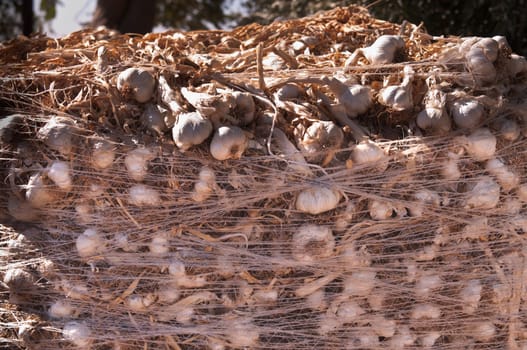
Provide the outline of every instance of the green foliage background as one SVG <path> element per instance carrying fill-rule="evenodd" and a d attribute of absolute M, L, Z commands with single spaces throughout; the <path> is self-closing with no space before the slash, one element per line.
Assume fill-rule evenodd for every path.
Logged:
<path fill-rule="evenodd" d="M 505 35 L 516 53 L 527 55 L 527 0 L 357 0 L 238 0 L 243 10 L 233 13 L 232 8 L 233 0 L 157 0 L 158 12 L 157 22 L 167 27 L 173 27 L 185 30 L 209 28 L 218 28 L 255 22 L 265 24 L 277 19 L 296 18 L 312 14 L 318 11 L 353 4 L 367 6 L 372 14 L 379 18 L 398 23 L 407 20 L 416 24 L 423 22 L 428 32 L 434 35 L 459 35 L 466 36 L 475 35 L 482 36 Z M 22 0 L 0 0 L 0 40 L 11 38 L 20 33 L 21 23 L 19 16 Z M 37 24 L 54 17 L 58 0 L 42 0 L 40 6 L 45 18 L 37 19 Z"/>

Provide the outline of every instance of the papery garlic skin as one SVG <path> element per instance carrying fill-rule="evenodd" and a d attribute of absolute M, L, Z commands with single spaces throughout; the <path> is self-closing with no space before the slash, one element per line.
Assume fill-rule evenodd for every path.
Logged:
<path fill-rule="evenodd" d="M 314 215 L 326 212 L 336 208 L 341 198 L 340 192 L 326 187 L 318 186 L 314 186 L 300 192 L 297 196 L 295 205 L 297 210 Z"/>
<path fill-rule="evenodd" d="M 335 240 L 331 229 L 328 227 L 310 224 L 299 226 L 297 232 L 293 235 L 292 242 L 292 254 L 295 260 L 306 263 L 312 263 L 320 259 L 326 258 L 332 255 L 335 247 Z"/>
<path fill-rule="evenodd" d="M 238 159 L 243 155 L 248 143 L 248 138 L 242 129 L 234 126 L 222 126 L 215 132 L 210 145 L 210 151 L 212 156 L 217 160 Z"/>

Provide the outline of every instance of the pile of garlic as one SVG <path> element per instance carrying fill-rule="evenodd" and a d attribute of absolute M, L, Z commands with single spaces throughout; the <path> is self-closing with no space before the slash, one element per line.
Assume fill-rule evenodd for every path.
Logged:
<path fill-rule="evenodd" d="M 322 346 L 333 349 L 473 349 L 527 348 L 527 262 L 523 237 L 527 232 L 527 140 L 524 108 L 525 70 L 508 51 L 504 38 L 468 38 L 431 59 L 433 63 L 414 61 L 398 62 L 416 43 L 402 32 L 398 35 L 386 34 L 341 53 L 331 74 L 318 77 L 292 76 L 263 80 L 264 85 L 242 84 L 222 75 L 190 75 L 183 64 L 179 73 L 142 62 L 128 69 L 106 62 L 105 67 L 115 73 L 106 83 L 119 102 L 112 101 L 112 116 L 66 113 L 29 116 L 9 127 L 18 137 L 2 143 L 6 216 L 18 231 L 0 225 L 2 314 L 10 308 L 19 321 L 4 323 L 10 344 L 43 349 L 163 348 L 184 349 L 310 349 Z M 316 49 L 321 42 L 308 37 L 286 39 L 287 46 L 264 52 L 263 62 L 273 54 L 287 59 L 289 50 L 325 62 Z M 223 53 L 211 58 L 201 54 L 200 61 L 211 69 Z M 221 43 L 239 48 L 240 43 L 225 37 Z M 166 34 L 166 39 L 181 42 L 177 34 Z M 397 119 L 397 128 L 391 127 L 390 118 Z M 112 54 L 100 49 L 97 57 Z M 489 88 L 499 79 L 500 89 Z"/>

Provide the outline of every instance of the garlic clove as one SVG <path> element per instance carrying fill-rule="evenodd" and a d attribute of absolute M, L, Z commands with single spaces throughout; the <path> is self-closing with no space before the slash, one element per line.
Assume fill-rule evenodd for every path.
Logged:
<path fill-rule="evenodd" d="M 118 75 L 117 82 L 117 88 L 124 96 L 133 98 L 140 103 L 144 103 L 151 99 L 153 95 L 156 82 L 155 78 L 149 71 L 142 68 L 135 68 L 131 67 L 123 71 Z"/>
<path fill-rule="evenodd" d="M 332 210 L 336 208 L 341 198 L 340 192 L 321 186 L 313 186 L 315 187 L 308 188 L 300 192 L 297 196 L 295 205 L 297 210 L 314 215 Z"/>
<path fill-rule="evenodd" d="M 177 120 L 172 129 L 172 133 L 173 139 L 177 147 L 183 152 L 187 150 L 191 147 L 203 143 L 209 136 L 212 132 L 213 128 L 212 123 L 198 112 L 191 112 L 189 113 L 182 113 L 177 116 Z"/>
<path fill-rule="evenodd" d="M 211 155 L 217 160 L 238 159 L 243 155 L 248 143 L 248 139 L 245 133 L 241 128 L 234 126 L 222 126 L 216 130 L 212 139 L 210 146 Z"/>

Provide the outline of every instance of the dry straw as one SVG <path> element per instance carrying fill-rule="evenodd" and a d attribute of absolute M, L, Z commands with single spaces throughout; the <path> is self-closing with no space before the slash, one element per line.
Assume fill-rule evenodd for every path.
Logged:
<path fill-rule="evenodd" d="M 0 249 L 0 343 L 13 348 L 56 349 L 92 348 L 97 349 L 523 349 L 527 348 L 527 263 L 524 243 L 527 226 L 526 62 L 512 53 L 504 38 L 431 37 L 421 27 L 406 23 L 401 26 L 375 19 L 360 7 L 349 7 L 267 26 L 251 25 L 228 31 L 171 32 L 138 36 L 120 35 L 104 29 L 79 31 L 57 40 L 39 36 L 18 39 L 0 45 L 0 103 L 5 112 L 1 130 L 2 218 Z"/>

